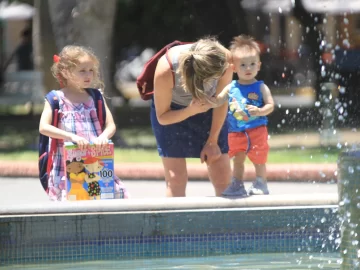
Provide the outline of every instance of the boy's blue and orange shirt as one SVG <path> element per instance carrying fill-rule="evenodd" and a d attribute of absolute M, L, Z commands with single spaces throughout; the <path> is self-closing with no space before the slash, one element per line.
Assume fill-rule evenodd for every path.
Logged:
<path fill-rule="evenodd" d="M 246 108 L 246 105 L 251 105 L 259 107 L 263 107 L 264 105 L 263 97 L 260 88 L 264 81 L 257 81 L 252 84 L 246 85 L 239 84 L 237 80 L 233 80 L 230 85 L 229 98 L 229 106 L 227 118 L 229 128 L 228 132 L 242 132 L 250 128 L 254 128 L 259 126 L 266 125 L 268 121 L 266 116 L 250 116 L 250 115 Z"/>

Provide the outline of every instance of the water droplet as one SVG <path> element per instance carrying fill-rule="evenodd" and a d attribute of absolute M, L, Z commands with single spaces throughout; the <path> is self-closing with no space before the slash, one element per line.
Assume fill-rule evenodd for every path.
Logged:
<path fill-rule="evenodd" d="M 282 13 L 282 8 L 280 6 L 278 9 L 279 13 Z"/>
<path fill-rule="evenodd" d="M 344 46 L 349 48 L 350 47 L 350 43 L 348 39 L 344 39 L 342 43 L 343 43 Z"/>
<path fill-rule="evenodd" d="M 326 222 L 326 218 L 324 216 L 321 220 L 321 223 L 325 223 Z"/>
<path fill-rule="evenodd" d="M 354 168 L 351 166 L 348 167 L 348 172 L 351 174 L 355 173 L 354 172 Z"/>

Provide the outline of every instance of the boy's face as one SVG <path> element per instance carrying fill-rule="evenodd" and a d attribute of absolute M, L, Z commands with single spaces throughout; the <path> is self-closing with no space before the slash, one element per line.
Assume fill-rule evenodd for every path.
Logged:
<path fill-rule="evenodd" d="M 261 63 L 259 57 L 259 56 L 255 50 L 243 50 L 237 49 L 233 54 L 233 66 L 234 72 L 236 72 L 240 80 L 247 81 L 249 81 L 255 78 L 257 74 L 260 69 Z"/>

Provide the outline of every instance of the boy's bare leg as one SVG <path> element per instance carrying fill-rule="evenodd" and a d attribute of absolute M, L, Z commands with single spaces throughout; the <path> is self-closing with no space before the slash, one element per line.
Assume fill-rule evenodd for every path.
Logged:
<path fill-rule="evenodd" d="M 244 164 L 246 157 L 246 153 L 244 152 L 240 152 L 235 155 L 234 160 L 234 164 L 232 182 L 222 194 L 223 196 L 232 197 L 246 197 L 247 193 L 245 189 L 243 181 L 244 171 Z"/>
<path fill-rule="evenodd" d="M 254 164 L 255 169 L 256 173 L 256 179 L 251 186 L 248 191 L 249 195 L 268 195 L 269 193 L 266 177 L 266 164 Z"/>

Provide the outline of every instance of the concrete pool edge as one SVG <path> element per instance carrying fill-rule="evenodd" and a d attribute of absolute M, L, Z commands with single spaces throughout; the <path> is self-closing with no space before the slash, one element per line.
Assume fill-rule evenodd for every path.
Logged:
<path fill-rule="evenodd" d="M 237 199 L 214 197 L 198 197 L 176 198 L 162 198 L 140 199 L 118 200 L 88 201 L 66 202 L 48 202 L 47 204 L 41 203 L 21 205 L 16 205 L 0 206 L 0 218 L 25 215 L 46 215 L 69 214 L 89 214 L 110 213 L 133 212 L 156 211 L 176 211 L 180 210 L 209 209 L 255 208 L 272 207 L 285 207 L 314 206 L 329 205 L 338 206 L 338 193 L 314 193 L 312 194 L 291 194 L 260 196 L 252 196 L 247 198 Z"/>

